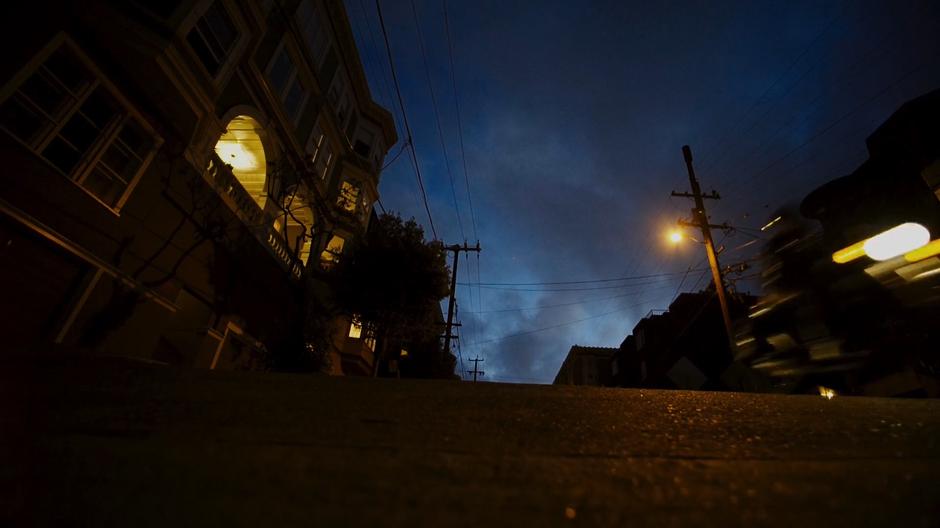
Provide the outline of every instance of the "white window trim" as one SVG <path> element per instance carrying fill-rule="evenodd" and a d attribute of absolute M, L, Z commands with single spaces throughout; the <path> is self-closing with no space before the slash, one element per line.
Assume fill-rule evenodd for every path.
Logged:
<path fill-rule="evenodd" d="M 310 162 L 311 168 L 315 171 L 316 162 L 322 152 L 322 145 L 318 148 L 315 146 L 317 129 L 323 134 L 323 139 L 324 143 L 328 144 L 330 149 L 330 159 L 327 163 L 323 173 L 318 180 L 322 182 L 327 182 L 334 166 L 336 165 L 338 154 L 337 144 L 334 140 L 329 128 L 328 120 L 322 112 L 317 119 L 308 137 L 306 151 L 307 156 L 312 156 L 312 151 L 316 150 L 316 156 L 310 158 Z"/>
<path fill-rule="evenodd" d="M 215 87 L 219 88 L 226 84 L 238 64 L 237 58 L 241 57 L 248 41 L 249 29 L 235 3 L 228 0 L 203 0 L 202 4 L 198 9 L 194 9 L 182 25 L 178 36 L 182 47 L 186 47 L 186 52 L 196 65 L 201 73 L 210 79 Z M 219 2 L 222 7 L 229 16 L 237 32 L 237 36 L 231 50 L 219 68 L 218 73 L 214 76 L 207 70 L 198 56 L 188 43 L 187 37 L 199 21 L 208 11 L 215 2 Z"/>
<path fill-rule="evenodd" d="M 280 113 L 287 118 L 286 121 L 297 126 L 311 97 L 312 88 L 316 84 L 311 82 L 311 78 L 306 68 L 306 63 L 302 55 L 286 34 L 272 56 L 264 70 L 264 79 L 276 101 L 276 105 Z M 290 115 L 284 104 L 287 93 L 275 93 L 271 80 L 270 73 L 281 53 L 286 51 L 294 69 L 283 89 L 288 93 L 293 82 L 299 77 L 304 90 L 304 97 L 297 110 L 296 115 Z"/>
<path fill-rule="evenodd" d="M 60 32 L 18 72 L 12 78 L 0 92 L 0 104 L 7 101 L 19 88 L 23 83 L 34 75 L 42 64 L 57 50 L 62 46 L 68 46 L 83 64 L 96 78 L 92 88 L 87 91 L 85 97 L 100 85 L 116 99 L 126 113 L 122 121 L 133 118 L 153 141 L 150 149 L 141 159 L 141 164 L 134 176 L 128 180 L 127 187 L 112 207 L 79 183 L 93 170 L 103 153 L 114 140 L 120 127 L 112 126 L 90 149 L 84 160 L 80 161 L 74 170 L 74 176 L 65 173 L 41 155 L 42 150 L 55 136 L 81 106 L 81 101 L 77 101 L 65 116 L 38 139 L 34 147 L 3 127 L 4 132 L 39 158 L 48 166 L 105 208 L 118 215 L 146 171 L 163 142 L 162 138 L 154 130 L 150 124 L 76 43 L 64 32 Z"/>
<path fill-rule="evenodd" d="M 330 50 L 332 43 L 335 41 L 332 30 L 329 26 L 329 22 L 323 6 L 314 0 L 302 0 L 298 5 L 294 15 L 294 19 L 300 31 L 300 39 L 303 44 L 304 49 L 309 51 L 309 53 L 314 62 L 315 69 L 314 73 L 319 79 L 319 72 Z M 301 13 L 305 5 L 310 6 L 310 17 L 320 18 L 319 22 L 320 30 L 325 36 L 324 46 L 320 53 L 306 39 L 307 20 L 302 18 Z"/>

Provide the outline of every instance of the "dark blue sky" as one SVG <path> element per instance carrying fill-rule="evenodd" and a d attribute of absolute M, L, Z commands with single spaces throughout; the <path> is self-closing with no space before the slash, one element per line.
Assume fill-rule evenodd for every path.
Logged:
<path fill-rule="evenodd" d="M 867 157 L 863 140 L 903 102 L 940 86 L 940 3 L 934 1 L 638 2 L 488 2 L 451 0 L 448 6 L 466 159 L 477 232 L 484 252 L 461 261 L 459 282 L 520 283 L 586 280 L 679 272 L 666 277 L 570 286 L 459 287 L 458 294 L 462 358 L 483 356 L 487 380 L 550 383 L 571 345 L 617 346 L 648 311 L 665 308 L 677 292 L 703 288 L 708 280 L 702 272 L 681 273 L 702 261 L 704 252 L 696 243 L 672 248 L 663 235 L 691 205 L 669 194 L 688 187 L 680 146 L 691 144 L 702 189 L 718 189 L 724 200 L 709 203 L 713 220 L 758 229 L 777 207 L 797 201 L 820 183 L 850 172 Z M 465 184 L 441 1 L 415 1 L 455 189 L 451 189 L 410 2 L 385 0 L 382 5 L 401 88 L 437 232 L 447 243 L 475 240 Z M 345 0 L 374 96 L 401 121 L 373 0 Z M 383 172 L 380 189 L 385 208 L 428 224 L 407 153 Z M 749 258 L 759 245 L 735 249 L 753 239 L 739 232 L 726 240 L 723 263 Z M 453 205 L 456 191 L 463 235 Z M 577 291 L 528 291 L 577 287 Z"/>

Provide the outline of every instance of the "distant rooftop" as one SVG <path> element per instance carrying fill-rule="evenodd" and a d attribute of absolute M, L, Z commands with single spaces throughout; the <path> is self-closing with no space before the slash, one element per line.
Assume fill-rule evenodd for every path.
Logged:
<path fill-rule="evenodd" d="M 593 347 L 577 345 L 573 345 L 569 351 L 569 355 L 591 355 L 610 356 L 619 349 L 616 348 L 608 347 Z"/>

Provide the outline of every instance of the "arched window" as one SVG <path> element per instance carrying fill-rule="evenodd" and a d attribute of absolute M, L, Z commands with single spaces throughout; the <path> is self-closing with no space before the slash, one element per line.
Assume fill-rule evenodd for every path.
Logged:
<path fill-rule="evenodd" d="M 234 175 L 259 206 L 264 209 L 267 196 L 266 177 L 266 158 L 262 142 L 263 128 L 254 118 L 244 115 L 239 115 L 230 121 L 225 132 L 220 138 L 215 147 L 216 153 L 223 162 L 231 166 Z"/>

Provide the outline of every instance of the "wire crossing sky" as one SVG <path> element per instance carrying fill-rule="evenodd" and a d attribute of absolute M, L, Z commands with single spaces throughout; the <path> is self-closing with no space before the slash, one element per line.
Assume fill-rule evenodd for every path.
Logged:
<path fill-rule="evenodd" d="M 348 0 L 347 7 L 373 94 L 402 122 L 400 105 L 405 108 L 438 238 L 461 244 L 470 225 L 484 248 L 478 259 L 461 260 L 458 295 L 462 355 L 486 357 L 486 378 L 550 383 L 571 345 L 616 346 L 650 310 L 666 308 L 678 291 L 694 291 L 708 285 L 699 246 L 665 244 L 664 232 L 689 212 L 689 202 L 670 198 L 670 190 L 688 190 L 681 145 L 691 145 L 703 191 L 718 190 L 724 199 L 709 204 L 713 220 L 741 227 L 724 241 L 727 263 L 751 260 L 761 248 L 759 228 L 783 205 L 794 204 L 819 184 L 851 172 L 867 157 L 864 139 L 904 102 L 940 86 L 940 3 L 928 0 L 858 1 L 622 2 L 418 0 L 411 2 L 380 1 L 404 105 L 398 103 L 374 3 Z M 383 171 L 380 187 L 384 207 L 429 225 L 412 166 L 400 160 Z M 466 186 L 453 184 L 463 170 Z"/>

